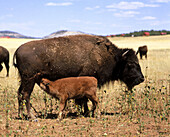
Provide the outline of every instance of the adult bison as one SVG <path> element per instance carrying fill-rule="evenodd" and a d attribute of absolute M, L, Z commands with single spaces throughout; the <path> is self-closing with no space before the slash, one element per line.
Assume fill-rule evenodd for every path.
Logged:
<path fill-rule="evenodd" d="M 137 53 L 136 51 L 136 56 L 139 52 L 140 56 L 140 58 L 141 60 L 144 55 L 146 60 L 147 59 L 147 55 L 148 49 L 146 45 L 142 46 L 139 47 Z"/>
<path fill-rule="evenodd" d="M 35 118 L 30 111 L 30 96 L 36 82 L 39 85 L 42 78 L 46 78 L 53 81 L 58 79 L 67 77 L 84 76 L 93 76 L 97 78 L 99 87 L 108 81 L 113 80 L 121 80 L 127 85 L 128 89 L 132 89 L 136 85 L 144 81 L 144 78 L 136 55 L 134 50 L 130 49 L 120 49 L 113 44 L 106 38 L 101 36 L 87 35 L 74 35 L 72 36 L 68 36 L 56 38 L 46 39 L 36 41 L 32 41 L 24 44 L 19 47 L 14 54 L 13 60 L 14 66 L 18 68 L 21 79 L 21 84 L 18 91 L 18 95 L 19 109 L 18 114 L 20 115 L 23 109 L 23 100 L 25 100 L 28 114 L 28 118 L 29 117 Z M 36 75 L 40 73 L 42 75 Z"/>
<path fill-rule="evenodd" d="M 2 63 L 4 63 L 7 71 L 7 75 L 6 75 L 8 78 L 9 74 L 9 53 L 7 49 L 1 46 L 0 47 L 0 70 L 1 72 L 3 68 Z"/>

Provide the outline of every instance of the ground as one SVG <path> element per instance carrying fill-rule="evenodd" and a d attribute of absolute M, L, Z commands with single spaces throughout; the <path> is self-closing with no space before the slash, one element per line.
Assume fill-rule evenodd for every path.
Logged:
<path fill-rule="evenodd" d="M 85 117 L 79 114 L 78 107 L 74 105 L 74 100 L 69 101 L 66 116 L 62 121 L 57 121 L 58 111 L 58 101 L 56 101 L 44 92 L 36 85 L 31 97 L 31 102 L 36 111 L 36 113 L 33 108 L 32 111 L 37 116 L 37 120 L 18 119 L 17 112 L 18 112 L 17 93 L 19 85 L 19 79 L 17 70 L 12 65 L 12 57 L 14 52 L 21 44 L 32 40 L 30 39 L 0 39 L 0 45 L 6 47 L 10 53 L 10 76 L 6 78 L 6 71 L 4 68 L 0 73 L 0 135 L 3 136 L 53 136 L 57 137 L 62 136 L 79 136 L 86 137 L 92 136 L 96 137 L 109 136 L 144 136 L 148 137 L 153 136 L 170 136 L 169 120 L 170 73 L 170 35 L 165 36 L 134 37 L 132 38 L 110 38 L 111 41 L 121 48 L 133 48 L 136 52 L 138 46 L 147 45 L 149 50 L 148 55 L 148 59 L 139 60 L 143 73 L 145 77 L 145 81 L 133 89 L 133 93 L 126 92 L 126 88 L 124 84 L 120 82 L 110 82 L 105 85 L 99 90 L 97 92 L 99 99 L 99 105 L 97 109 L 95 118 Z M 91 106 L 90 100 L 88 105 Z M 98 112 L 101 114 L 99 117 Z"/>

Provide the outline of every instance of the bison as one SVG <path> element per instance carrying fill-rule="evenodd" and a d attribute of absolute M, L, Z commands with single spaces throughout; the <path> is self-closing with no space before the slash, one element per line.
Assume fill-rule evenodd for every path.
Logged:
<path fill-rule="evenodd" d="M 0 70 L 1 72 L 3 68 L 2 63 L 4 63 L 7 71 L 7 75 L 6 75 L 8 78 L 9 74 L 9 51 L 5 48 L 1 46 L 0 47 Z"/>
<path fill-rule="evenodd" d="M 141 60 L 144 55 L 146 60 L 147 59 L 147 55 L 148 49 L 146 45 L 142 46 L 139 47 L 137 53 L 136 51 L 136 56 L 139 52 L 140 56 L 140 58 Z"/>
<path fill-rule="evenodd" d="M 98 103 L 98 99 L 96 95 L 97 87 L 97 79 L 93 77 L 87 77 L 84 76 L 80 77 L 72 77 L 60 79 L 55 81 L 51 81 L 47 79 L 43 78 L 40 83 L 40 87 L 49 94 L 53 96 L 55 98 L 60 100 L 60 104 L 59 109 L 60 110 L 59 115 L 59 119 L 63 118 L 62 117 L 62 113 L 64 110 L 66 106 L 68 98 L 69 99 L 80 99 L 84 97 L 91 100 L 93 105 L 92 110 L 92 117 L 94 117 L 94 112 Z"/>
<path fill-rule="evenodd" d="M 19 116 L 23 110 L 23 100 L 25 100 L 27 109 L 28 117 L 34 118 L 33 114 L 30 111 L 30 96 L 36 82 L 39 86 L 42 78 L 46 78 L 52 81 L 59 79 L 68 77 L 87 76 L 91 76 L 95 77 L 98 81 L 98 86 L 100 87 L 104 84 L 109 81 L 119 80 L 124 82 L 130 90 L 136 85 L 137 85 L 144 81 L 144 77 L 141 71 L 138 59 L 133 49 L 121 49 L 116 46 L 110 42 L 107 38 L 102 36 L 88 35 L 74 35 L 70 36 L 67 36 L 55 38 L 38 40 L 29 42 L 22 45 L 15 51 L 13 58 L 13 62 L 14 66 L 18 69 L 21 79 L 21 83 L 18 92 L 18 98 L 19 108 L 18 112 Z M 41 75 L 35 77 L 37 73 L 41 73 Z"/>

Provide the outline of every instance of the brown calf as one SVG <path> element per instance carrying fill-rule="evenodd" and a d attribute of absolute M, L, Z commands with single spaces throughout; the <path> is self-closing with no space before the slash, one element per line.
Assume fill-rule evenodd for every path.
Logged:
<path fill-rule="evenodd" d="M 80 77 L 72 77 L 60 79 L 55 81 L 51 81 L 47 79 L 43 78 L 40 83 L 40 87 L 49 94 L 55 98 L 60 100 L 59 111 L 60 109 L 59 115 L 59 119 L 63 118 L 62 117 L 62 114 L 65 109 L 66 105 L 68 99 L 78 99 L 85 98 L 85 97 L 91 100 L 93 105 L 92 110 L 92 117 L 94 117 L 94 112 L 98 103 L 98 99 L 96 95 L 97 87 L 97 79 L 93 77 L 87 77 L 84 76 Z"/>

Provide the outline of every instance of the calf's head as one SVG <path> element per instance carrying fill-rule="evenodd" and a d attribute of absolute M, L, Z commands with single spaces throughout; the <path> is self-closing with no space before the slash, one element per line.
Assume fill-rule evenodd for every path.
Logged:
<path fill-rule="evenodd" d="M 43 77 L 40 83 L 40 87 L 44 90 L 46 91 L 49 90 L 49 80 L 44 78 Z"/>
<path fill-rule="evenodd" d="M 136 55 L 135 56 L 135 51 L 131 50 L 133 49 L 129 49 L 125 51 L 124 52 L 121 56 L 122 60 L 121 58 L 120 67 L 121 67 L 120 71 L 121 69 L 120 76 L 120 80 L 124 82 L 127 86 L 130 91 L 134 86 L 139 84 L 143 82 L 144 81 L 144 77 L 141 71 L 141 67 L 140 67 L 138 59 Z"/>

